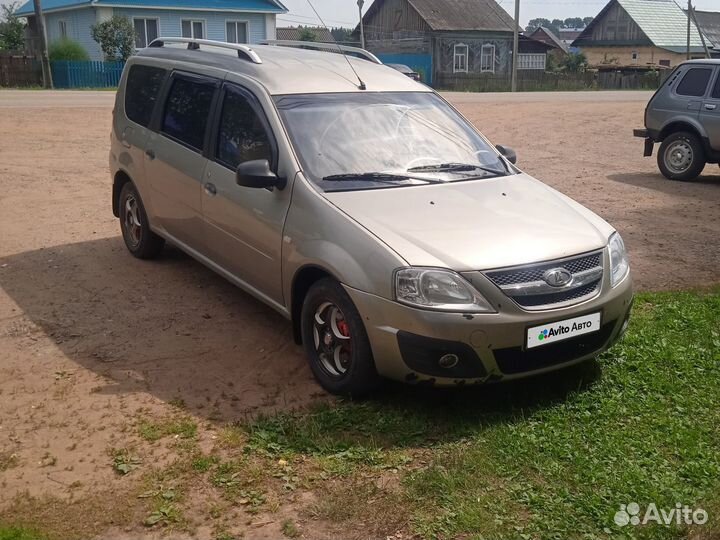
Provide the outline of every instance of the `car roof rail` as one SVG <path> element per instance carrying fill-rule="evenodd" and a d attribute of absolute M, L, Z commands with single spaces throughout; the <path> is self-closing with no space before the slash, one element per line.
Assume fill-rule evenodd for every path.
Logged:
<path fill-rule="evenodd" d="M 332 52 L 343 52 L 357 55 L 362 58 L 377 64 L 382 64 L 378 57 L 364 49 L 357 47 L 342 45 L 336 43 L 318 42 L 291 40 L 265 40 L 260 43 L 262 44 L 301 48 L 309 48 L 321 50 L 326 50 Z"/>
<path fill-rule="evenodd" d="M 187 50 L 200 50 L 200 46 L 216 47 L 234 50 L 236 50 L 239 58 L 248 60 L 255 64 L 262 64 L 262 60 L 255 50 L 248 45 L 231 43 L 212 40 L 178 37 L 158 37 L 149 44 L 148 47 L 162 47 L 166 44 L 179 43 L 187 43 Z"/>

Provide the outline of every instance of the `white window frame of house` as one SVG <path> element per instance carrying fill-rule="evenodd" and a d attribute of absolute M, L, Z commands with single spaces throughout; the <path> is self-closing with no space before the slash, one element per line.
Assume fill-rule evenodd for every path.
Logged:
<path fill-rule="evenodd" d="M 250 44 L 250 23 L 248 20 L 234 19 L 229 19 L 225 21 L 225 41 L 230 43 L 228 35 L 227 28 L 229 24 L 235 24 L 235 29 L 236 41 L 233 43 L 239 43 Z M 245 25 L 245 30 L 246 42 L 241 42 L 237 41 L 238 31 L 238 25 Z"/>
<path fill-rule="evenodd" d="M 147 38 L 148 34 L 147 29 L 147 20 L 153 20 L 156 22 L 157 36 L 158 37 L 162 36 L 160 28 L 160 22 L 159 18 L 155 17 L 133 17 L 132 20 L 134 29 L 135 25 L 135 21 L 143 21 L 143 25 L 145 30 L 145 38 L 146 42 L 143 47 L 147 47 L 150 43 Z"/>
<path fill-rule="evenodd" d="M 495 62 L 496 46 L 493 44 L 483 44 L 481 48 L 480 69 L 480 73 L 495 73 Z M 487 64 L 487 60 L 488 56 L 490 58 L 489 67 Z"/>
<path fill-rule="evenodd" d="M 546 66 L 547 56 L 545 53 L 520 53 L 518 56 L 518 70 L 545 70 Z"/>
<path fill-rule="evenodd" d="M 638 51 L 632 51 L 631 56 L 632 60 L 634 64 L 637 64 L 639 59 L 639 55 Z"/>
<path fill-rule="evenodd" d="M 459 43 L 454 45 L 453 54 L 453 73 L 468 73 L 469 55 L 469 46 L 463 43 Z M 461 60 L 460 65 L 458 64 L 458 60 Z"/>
<path fill-rule="evenodd" d="M 180 31 L 182 37 L 188 37 L 194 39 L 207 39 L 207 25 L 205 19 L 181 19 L 181 33 Z M 184 22 L 189 22 L 190 24 L 191 36 L 184 36 L 182 27 Z M 195 23 L 200 23 L 202 26 L 202 37 L 195 36 L 195 31 L 194 27 Z"/>
<path fill-rule="evenodd" d="M 61 19 L 58 21 L 59 35 L 60 39 L 63 39 L 68 38 L 68 21 L 65 19 Z"/>

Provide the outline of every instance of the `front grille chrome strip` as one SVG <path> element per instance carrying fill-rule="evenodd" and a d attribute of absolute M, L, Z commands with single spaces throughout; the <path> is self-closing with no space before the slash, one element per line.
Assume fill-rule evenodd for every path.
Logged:
<path fill-rule="evenodd" d="M 583 302 L 600 294 L 604 272 L 603 250 L 557 260 L 488 271 L 483 272 L 504 294 L 524 309 L 530 311 L 565 308 Z M 553 286 L 543 279 L 546 271 L 557 268 L 566 270 L 572 278 L 568 284 L 559 287 Z"/>
<path fill-rule="evenodd" d="M 571 291 L 597 281 L 601 279 L 603 274 L 603 267 L 596 267 L 573 275 L 571 282 L 563 287 L 555 287 L 550 285 L 544 281 L 535 281 L 524 283 L 518 283 L 500 286 L 501 290 L 506 294 L 513 297 L 520 296 L 527 296 L 544 295 Z"/>

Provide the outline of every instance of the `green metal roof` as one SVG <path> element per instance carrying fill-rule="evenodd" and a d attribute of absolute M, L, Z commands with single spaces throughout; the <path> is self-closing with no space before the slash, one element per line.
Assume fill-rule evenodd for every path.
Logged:
<path fill-rule="evenodd" d="M 679 6 L 672 0 L 617 0 L 652 42 L 658 47 L 664 48 L 687 47 L 687 16 Z M 691 47 L 702 47 L 702 41 L 694 23 L 691 27 Z"/>

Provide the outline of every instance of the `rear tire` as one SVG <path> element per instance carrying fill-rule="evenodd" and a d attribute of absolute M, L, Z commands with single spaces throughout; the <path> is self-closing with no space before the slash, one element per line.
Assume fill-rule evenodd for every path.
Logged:
<path fill-rule="evenodd" d="M 122 188 L 118 204 L 118 210 L 122 235 L 128 250 L 134 256 L 141 259 L 151 259 L 158 256 L 164 245 L 164 239 L 156 234 L 150 229 L 149 222 L 142 200 L 136 188 L 132 182 L 127 182 Z"/>
<path fill-rule="evenodd" d="M 702 172 L 706 164 L 705 152 L 701 140 L 695 134 L 688 132 L 678 132 L 670 135 L 663 140 L 657 157 L 659 169 L 665 177 L 671 180 L 688 181 L 696 179 Z"/>
<path fill-rule="evenodd" d="M 311 369 L 321 386 L 327 391 L 334 394 L 353 397 L 360 397 L 370 392 L 378 386 L 379 382 L 369 341 L 362 319 L 349 296 L 338 282 L 330 278 L 324 278 L 315 283 L 310 289 L 305 297 L 301 313 L 301 328 L 303 344 Z"/>

